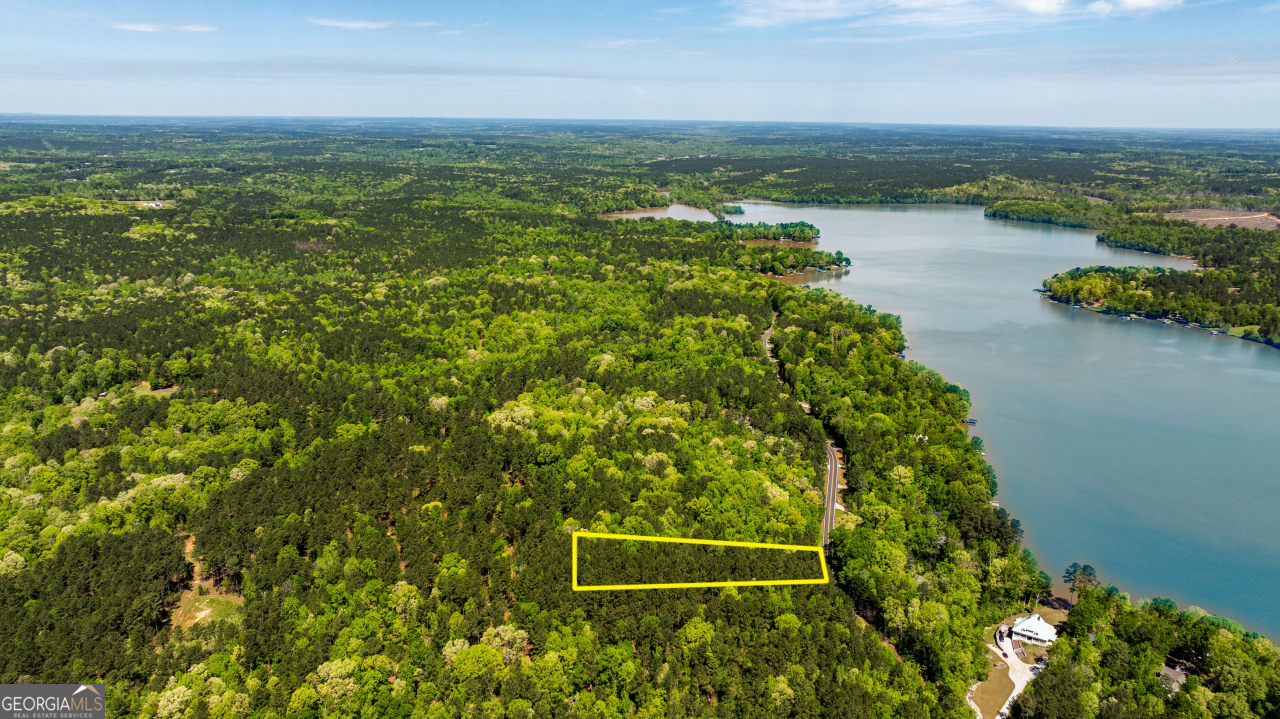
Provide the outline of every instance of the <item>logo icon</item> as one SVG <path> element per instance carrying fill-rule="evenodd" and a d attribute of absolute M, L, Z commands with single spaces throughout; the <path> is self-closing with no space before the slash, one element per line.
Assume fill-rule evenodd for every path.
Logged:
<path fill-rule="evenodd" d="M 87 719 L 105 719 L 105 684 L 23 684 L 19 685 L 0 685 L 0 719 Z"/>

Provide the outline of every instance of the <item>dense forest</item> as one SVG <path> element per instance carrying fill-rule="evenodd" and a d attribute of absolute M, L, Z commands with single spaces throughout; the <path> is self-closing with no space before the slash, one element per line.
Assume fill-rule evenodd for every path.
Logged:
<path fill-rule="evenodd" d="M 237 173 L 257 163 L 377 163 L 394 166 L 484 166 L 573 172 L 572 190 L 589 193 L 592 182 L 630 179 L 633 190 L 595 208 L 601 210 L 664 205 L 673 200 L 716 212 L 733 212 L 726 202 L 748 198 L 827 203 L 955 202 L 992 205 L 1006 200 L 1050 204 L 1038 208 L 1012 207 L 1022 219 L 1105 229 L 1132 213 L 1198 208 L 1280 211 L 1280 136 L 1265 132 L 1134 131 L 764 123 L 616 123 L 581 121 L 512 121 L 484 122 L 381 120 L 115 120 L 100 118 L 27 118 L 0 124 L 0 201 L 27 196 L 69 194 L 100 199 L 179 199 L 185 186 L 208 173 Z"/>
<path fill-rule="evenodd" d="M 903 360 L 900 320 L 833 293 L 785 285 L 765 276 L 848 263 L 845 257 L 802 246 L 749 246 L 744 240 L 813 240 L 820 227 L 600 219 L 600 212 L 663 205 L 682 192 L 708 203 L 801 180 L 790 198 L 820 199 L 829 174 L 857 167 L 867 176 L 834 187 L 908 198 L 921 188 L 960 187 L 951 201 L 978 201 L 984 191 L 1058 178 L 1004 179 L 1016 161 L 964 168 L 965 157 L 1037 154 L 1088 178 L 1122 160 L 1156 186 L 1170 157 L 1196 154 L 1203 167 L 1238 166 L 1268 178 L 1276 150 L 1265 137 L 1239 143 L 1237 156 L 1202 139 L 1175 137 L 1140 159 L 1125 136 L 959 138 L 946 131 L 750 126 L 727 133 L 659 126 L 497 125 L 156 121 L 146 125 L 0 125 L 0 623 L 0 682 L 106 682 L 110 717 L 762 717 L 971 718 L 965 690 L 988 673 L 982 629 L 1050 593 L 1051 579 L 1021 545 L 1020 523 L 992 504 L 998 481 L 967 429 L 969 394 L 926 367 Z M 570 547 L 574 531 L 818 546 L 828 439 L 844 452 L 843 507 L 828 553 L 832 583 L 791 587 L 572 592 Z M 621 543 L 584 549 L 584 580 L 816 576 L 808 555 L 670 551 Z M 1277 684 L 1268 643 L 1225 628 L 1251 662 L 1245 690 L 1220 677 L 1187 691 L 1213 717 L 1266 715 Z M 1094 707 L 1080 691 L 1053 705 L 1053 681 L 1040 681 L 1021 710 L 1049 717 L 1071 701 Z M 1085 648 L 1053 665 L 1045 678 L 1087 671 Z M 1112 601 L 1092 625 L 1142 613 Z M 793 173 L 797 157 L 817 169 Z"/>
<path fill-rule="evenodd" d="M 1098 240 L 1112 246 L 1165 254 L 1185 255 L 1194 259 L 1203 269 L 1184 271 L 1150 267 L 1099 267 L 1077 268 L 1044 281 L 1045 293 L 1056 300 L 1096 307 L 1112 312 L 1156 318 L 1170 318 L 1215 329 L 1230 330 L 1249 339 L 1280 346 L 1280 233 L 1231 226 L 1210 228 L 1192 223 L 1147 216 L 1137 217 L 1099 235 Z"/>
<path fill-rule="evenodd" d="M 1040 200 L 1004 200 L 992 203 L 984 211 L 985 216 L 993 218 L 1054 224 L 1068 227 L 1097 228 L 1112 226 L 1125 221 L 1130 208 L 1123 204 L 1106 204 L 1081 196 L 1067 196 L 1050 201 Z"/>
<path fill-rule="evenodd" d="M 964 429 L 968 395 L 925 368 L 898 359 L 903 342 L 899 320 L 831 294 L 784 286 L 761 275 L 847 261 L 812 248 L 744 246 L 742 239 L 813 239 L 817 227 L 598 219 L 597 213 L 665 200 L 634 174 L 585 168 L 397 163 L 372 155 L 362 161 L 262 157 L 213 163 L 203 158 L 79 164 L 101 170 L 73 193 L 47 194 L 49 180 L 17 165 L 0 216 L 4 268 L 0 527 L 0 681 L 105 681 L 111 716 L 502 716 L 968 717 L 964 689 L 985 674 L 977 629 L 1047 590 L 1047 580 L 1020 546 L 1017 522 L 989 506 L 995 478 Z M 819 542 L 828 431 L 847 452 L 848 489 L 827 586 L 574 593 L 569 585 L 572 530 L 813 545 Z M 616 552 L 588 550 L 586 573 L 719 577 L 725 555 L 682 566 L 678 554 Z M 816 569 L 787 557 L 756 557 L 729 570 L 805 578 Z M 761 336 L 772 325 L 778 365 L 762 355 Z"/>
<path fill-rule="evenodd" d="M 960 203 L 989 205 L 989 217 L 1104 229 L 1123 223 L 1134 213 L 1203 207 L 1276 211 L 1280 206 L 1280 147 L 1269 143 L 1253 146 L 1254 152 L 1245 153 L 1183 143 L 1136 142 L 1131 139 L 1093 136 L 1038 137 L 1020 142 L 1010 135 L 962 141 L 923 133 L 879 144 L 865 134 L 850 133 L 844 143 L 828 143 L 822 151 L 807 155 L 739 156 L 732 145 L 723 149 L 726 154 L 657 159 L 643 165 L 654 183 L 670 188 L 671 199 L 714 211 L 723 203 L 749 198 L 791 202 L 854 204 L 883 203 Z"/>

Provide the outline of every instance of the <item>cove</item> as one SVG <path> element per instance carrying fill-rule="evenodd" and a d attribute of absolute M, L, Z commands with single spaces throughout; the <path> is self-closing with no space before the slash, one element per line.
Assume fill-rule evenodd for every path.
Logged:
<path fill-rule="evenodd" d="M 1103 264 L 1192 268 L 1188 260 L 1109 248 L 1097 242 L 1093 231 L 987 219 L 981 207 L 791 205 L 745 202 L 737 222 L 810 222 L 821 228 L 820 248 L 852 258 L 848 271 L 808 275 L 805 284 L 835 290 L 859 303 L 901 316 L 910 347 L 906 357 L 931 367 L 972 392 L 973 433 L 985 440 L 987 458 L 998 474 L 1000 504 L 1021 520 L 1027 545 L 1055 581 L 1071 561 L 1094 565 L 1102 579 L 1139 599 L 1161 596 L 1227 616 L 1272 638 L 1280 636 L 1280 446 L 1280 351 L 1266 346 L 1157 322 L 1124 320 L 1051 302 L 1034 291 L 1045 277 L 1076 267 Z"/>

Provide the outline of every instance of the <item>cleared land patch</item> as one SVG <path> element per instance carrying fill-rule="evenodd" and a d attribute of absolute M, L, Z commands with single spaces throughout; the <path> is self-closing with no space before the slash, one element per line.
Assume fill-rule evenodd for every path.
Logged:
<path fill-rule="evenodd" d="M 158 389 L 152 389 L 148 381 L 143 380 L 134 389 L 135 394 L 150 396 L 167 396 L 176 393 L 180 388 L 177 384 L 170 387 Z"/>
<path fill-rule="evenodd" d="M 1166 218 L 1184 220 L 1212 227 L 1234 224 L 1239 227 L 1244 227 L 1253 229 L 1272 230 L 1280 229 L 1280 220 L 1274 215 L 1266 212 L 1210 209 L 1194 209 L 1165 213 Z"/>
<path fill-rule="evenodd" d="M 241 617 L 241 609 L 244 599 L 236 595 L 227 595 L 214 593 L 200 594 L 200 588 L 206 585 L 200 584 L 197 588 L 184 592 L 172 614 L 172 621 L 175 626 L 189 627 L 199 623 L 225 620 L 239 621 Z"/>

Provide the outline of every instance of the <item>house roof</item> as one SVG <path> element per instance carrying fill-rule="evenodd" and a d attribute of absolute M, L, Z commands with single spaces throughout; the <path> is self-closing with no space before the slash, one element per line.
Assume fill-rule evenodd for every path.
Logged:
<path fill-rule="evenodd" d="M 1014 621 L 1013 632 L 1031 636 L 1042 641 L 1050 642 L 1056 640 L 1057 631 L 1037 614 L 1033 614 Z"/>

